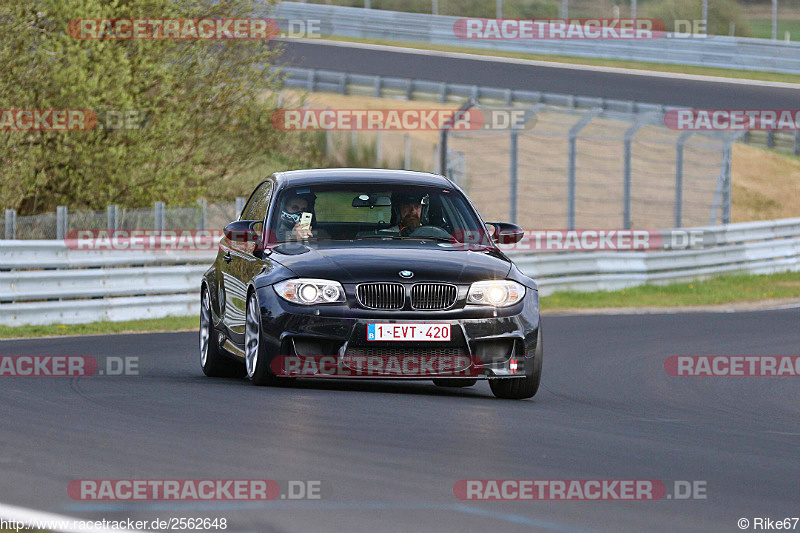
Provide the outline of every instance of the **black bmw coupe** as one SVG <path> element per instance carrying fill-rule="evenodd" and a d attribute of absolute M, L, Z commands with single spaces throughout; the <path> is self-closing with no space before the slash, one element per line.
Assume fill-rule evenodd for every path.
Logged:
<path fill-rule="evenodd" d="M 246 376 L 256 385 L 282 385 L 299 378 L 427 379 L 440 386 L 466 387 L 486 378 L 495 396 L 514 400 L 535 396 L 541 379 L 543 353 L 537 284 L 521 272 L 496 244 L 518 242 L 523 230 L 509 223 L 484 223 L 469 200 L 456 184 L 440 175 L 408 171 L 342 168 L 278 172 L 256 186 L 238 219 L 226 227 L 215 262 L 203 276 L 201 288 L 200 354 L 203 372 L 209 376 Z"/>

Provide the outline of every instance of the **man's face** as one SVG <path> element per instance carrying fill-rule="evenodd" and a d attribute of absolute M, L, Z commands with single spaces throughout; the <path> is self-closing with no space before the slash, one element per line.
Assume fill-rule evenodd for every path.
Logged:
<path fill-rule="evenodd" d="M 400 205 L 401 226 L 406 227 L 417 227 L 421 225 L 421 215 L 422 207 L 421 203 L 408 203 Z"/>
<path fill-rule="evenodd" d="M 294 198 L 290 199 L 286 206 L 285 210 L 289 213 L 293 214 L 300 212 L 306 212 L 308 209 L 308 202 L 306 199 L 299 197 Z"/>

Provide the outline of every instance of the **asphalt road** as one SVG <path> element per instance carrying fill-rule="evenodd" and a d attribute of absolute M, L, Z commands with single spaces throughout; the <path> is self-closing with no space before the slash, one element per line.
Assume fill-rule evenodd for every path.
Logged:
<path fill-rule="evenodd" d="M 423 531 L 735 531 L 738 518 L 799 516 L 800 512 L 800 378 L 680 378 L 667 376 L 662 365 L 669 355 L 800 355 L 800 309 L 756 312 L 674 315 L 546 317 L 543 389 L 529 401 L 497 401 L 485 383 L 463 390 L 442 390 L 428 383 L 303 382 L 294 388 L 257 388 L 243 380 L 206 378 L 200 372 L 194 332 L 0 341 L 0 355 L 75 355 L 139 357 L 138 377 L 3 377 L 0 389 L 0 502 L 68 515 L 100 519 L 187 517 L 228 518 L 228 531 L 324 532 Z M 69 499 L 65 487 L 74 479 L 204 479 L 321 480 L 323 500 L 255 502 L 82 502 Z M 675 480 L 706 482 L 707 499 L 644 501 L 463 502 L 454 498 L 453 485 L 460 479 L 655 479 L 664 481 L 670 493 Z"/>
<path fill-rule="evenodd" d="M 302 42 L 284 42 L 286 51 L 282 60 L 289 65 L 343 71 L 363 74 L 380 75 L 474 85 L 618 99 L 678 106 L 713 109 L 797 109 L 800 102 L 800 86 L 792 88 L 682 79 L 677 77 L 669 77 L 558 67 L 498 62 L 496 58 L 487 57 L 488 61 L 431 55 L 421 51 L 417 53 L 392 51 L 387 47 L 377 50 L 348 45 L 344 43 L 317 43 L 307 40 Z"/>

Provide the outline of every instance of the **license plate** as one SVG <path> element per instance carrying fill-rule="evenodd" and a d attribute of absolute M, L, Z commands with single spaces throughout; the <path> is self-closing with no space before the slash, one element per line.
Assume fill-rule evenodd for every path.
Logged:
<path fill-rule="evenodd" d="M 372 323 L 368 324 L 367 337 L 367 341 L 450 341 L 451 337 L 451 331 L 450 324 L 437 324 L 415 323 L 394 324 L 390 323 Z"/>

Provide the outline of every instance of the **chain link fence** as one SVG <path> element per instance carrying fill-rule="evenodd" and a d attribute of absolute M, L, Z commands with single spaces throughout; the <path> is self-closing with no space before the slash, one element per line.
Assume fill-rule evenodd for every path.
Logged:
<path fill-rule="evenodd" d="M 237 198 L 235 202 L 207 203 L 204 199 L 193 205 L 166 206 L 163 202 L 156 202 L 153 207 L 139 208 L 125 208 L 114 205 L 108 206 L 106 210 L 71 210 L 64 206 L 60 206 L 55 213 L 46 213 L 30 216 L 18 216 L 14 210 L 6 209 L 5 215 L 0 221 L 0 238 L 10 240 L 14 239 L 27 240 L 46 240 L 63 239 L 69 230 L 131 230 L 136 229 L 185 230 L 222 229 L 230 222 L 236 219 L 245 202 L 245 198 Z"/>
<path fill-rule="evenodd" d="M 514 222 L 526 228 L 553 229 L 673 228 L 730 222 L 730 152 L 737 135 L 722 133 L 688 133 L 665 128 L 662 114 L 628 113 L 596 109 L 582 110 L 538 104 L 529 110 L 531 117 L 523 128 L 510 131 L 485 130 L 451 131 L 448 138 L 447 175 L 465 190 L 485 220 Z M 326 131 L 328 155 L 345 164 L 439 172 L 438 132 L 357 131 Z"/>

